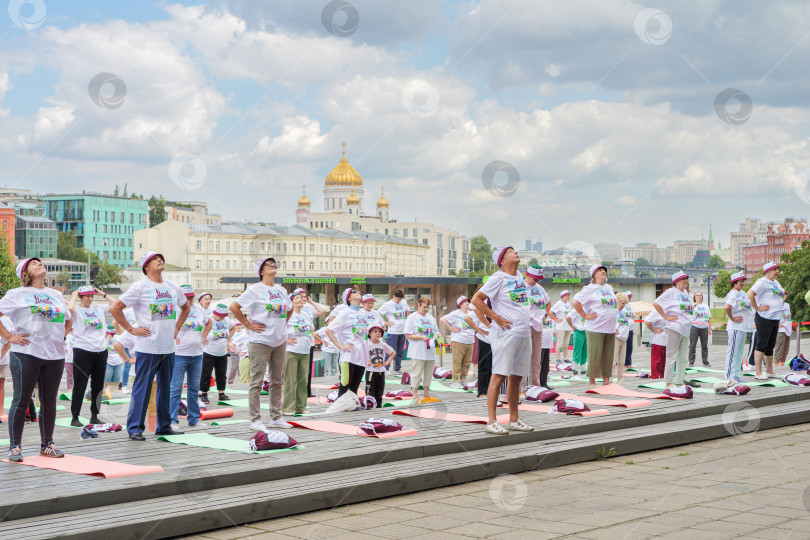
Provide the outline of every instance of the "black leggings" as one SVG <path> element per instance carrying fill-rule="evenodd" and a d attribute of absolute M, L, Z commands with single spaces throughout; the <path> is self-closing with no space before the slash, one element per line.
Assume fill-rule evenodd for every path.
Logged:
<path fill-rule="evenodd" d="M 383 405 L 383 396 L 385 385 L 385 372 L 371 372 L 367 371 L 366 392 L 367 395 L 373 396 L 376 401 L 376 408 L 381 408 Z"/>
<path fill-rule="evenodd" d="M 778 332 L 779 320 L 765 319 L 756 312 L 755 317 L 756 337 L 755 350 L 764 353 L 764 356 L 769 357 L 773 356 L 777 336 Z"/>
<path fill-rule="evenodd" d="M 351 390 L 353 393 L 357 394 L 360 385 L 366 372 L 365 367 L 346 362 L 341 362 L 341 368 L 348 367 L 348 383 L 345 387 L 341 384 L 339 388 L 338 397 L 346 393 L 347 390 Z"/>
<path fill-rule="evenodd" d="M 548 377 L 550 369 L 550 349 L 546 348 L 541 348 L 541 359 L 540 382 L 540 387 L 548 387 Z"/>
<path fill-rule="evenodd" d="M 228 358 L 227 354 L 220 356 L 211 355 L 207 353 L 203 353 L 203 360 L 200 383 L 199 387 L 202 392 L 208 392 L 210 388 L 210 382 L 213 371 L 215 373 L 216 385 L 219 393 L 224 393 L 226 386 L 226 378 L 227 374 Z"/>
<path fill-rule="evenodd" d="M 12 373 L 13 387 L 13 398 L 9 409 L 8 422 L 9 426 L 10 446 L 20 446 L 27 412 L 32 402 L 32 398 L 35 386 L 38 388 L 41 405 L 40 410 L 39 425 L 42 448 L 53 441 L 53 436 L 57 396 L 64 368 L 64 359 L 56 360 L 44 360 L 27 354 L 11 352 L 10 357 L 10 368 Z"/>
<path fill-rule="evenodd" d="M 492 371 L 492 356 L 491 345 L 481 340 L 478 340 L 478 377 L 477 381 L 478 387 L 478 396 L 486 395 L 490 382 Z"/>
<path fill-rule="evenodd" d="M 72 391 L 71 410 L 73 418 L 79 418 L 89 378 L 91 395 L 90 406 L 91 413 L 94 418 L 99 414 L 101 395 L 103 388 L 108 355 L 107 349 L 100 352 L 91 352 L 78 348 L 74 348 L 74 386 Z"/>

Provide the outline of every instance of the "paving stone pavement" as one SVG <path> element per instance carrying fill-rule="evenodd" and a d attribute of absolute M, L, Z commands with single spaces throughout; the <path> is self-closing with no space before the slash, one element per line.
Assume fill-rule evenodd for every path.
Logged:
<path fill-rule="evenodd" d="M 224 540 L 250 538 L 354 539 L 358 537 L 394 539 L 414 538 L 449 540 L 465 538 L 553 538 L 614 539 L 677 538 L 682 540 L 747 538 L 776 540 L 810 538 L 810 472 L 805 459 L 810 453 L 810 425 L 799 425 L 660 450 L 479 481 L 208 532 L 187 538 Z"/>

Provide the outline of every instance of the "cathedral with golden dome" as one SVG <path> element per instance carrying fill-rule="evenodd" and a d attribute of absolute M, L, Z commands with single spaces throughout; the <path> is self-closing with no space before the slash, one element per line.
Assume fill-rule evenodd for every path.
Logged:
<path fill-rule="evenodd" d="M 388 222 L 388 212 L 389 204 L 384 195 L 384 190 L 381 190 L 381 195 L 376 205 L 377 209 L 375 216 L 370 216 L 365 213 L 364 206 L 365 187 L 362 176 L 351 166 L 346 157 L 346 141 L 340 143 L 343 148 L 341 158 L 338 163 L 325 178 L 323 192 L 323 207 L 325 213 L 345 213 L 361 217 L 375 217 L 384 222 Z M 304 224 L 309 223 L 309 215 L 311 211 L 311 201 L 306 195 L 306 186 L 304 186 L 302 195 L 298 202 L 298 208 L 296 212 L 296 222 Z"/>
<path fill-rule="evenodd" d="M 296 223 L 310 230 L 333 234 L 349 233 L 371 238 L 375 235 L 378 240 L 388 246 L 403 246 L 417 244 L 421 247 L 427 247 L 427 268 L 436 275 L 450 275 L 458 271 L 466 271 L 469 267 L 470 240 L 455 231 L 439 227 L 430 223 L 418 221 L 401 221 L 389 218 L 389 202 L 384 195 L 384 188 L 380 186 L 380 195 L 373 214 L 366 213 L 364 206 L 366 188 L 362 176 L 352 167 L 346 156 L 346 142 L 344 141 L 340 160 L 325 178 L 323 190 L 323 212 L 313 211 L 311 201 L 306 193 L 306 185 L 303 186 L 303 192 L 297 203 Z"/>

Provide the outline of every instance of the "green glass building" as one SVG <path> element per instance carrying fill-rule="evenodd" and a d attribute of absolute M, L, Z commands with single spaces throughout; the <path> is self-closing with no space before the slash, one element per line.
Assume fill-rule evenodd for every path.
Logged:
<path fill-rule="evenodd" d="M 80 194 L 48 195 L 42 197 L 46 204 L 46 216 L 56 223 L 57 231 L 73 231 L 77 238 L 77 244 L 86 248 L 111 263 L 121 267 L 133 265 L 133 235 L 135 231 L 148 227 L 148 202 L 144 200 L 84 192 Z"/>
<path fill-rule="evenodd" d="M 15 227 L 15 256 L 21 259 L 35 257 L 42 259 L 47 258 L 57 258 L 57 234 L 54 222 L 42 216 L 27 216 L 17 215 Z"/>

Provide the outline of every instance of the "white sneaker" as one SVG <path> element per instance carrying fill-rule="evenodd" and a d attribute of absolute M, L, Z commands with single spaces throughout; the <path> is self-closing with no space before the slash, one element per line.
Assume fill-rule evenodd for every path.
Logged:
<path fill-rule="evenodd" d="M 249 428 L 254 431 L 262 431 L 266 430 L 266 428 L 260 419 L 259 421 L 252 421 L 250 424 Z"/>
<path fill-rule="evenodd" d="M 293 426 L 284 420 L 283 416 L 275 420 L 271 420 L 268 425 L 270 428 L 285 429 L 289 429 L 293 427 Z"/>
<path fill-rule="evenodd" d="M 765 374 L 759 374 L 761 375 L 756 375 L 753 377 L 757 380 L 768 380 L 768 376 Z"/>
<path fill-rule="evenodd" d="M 463 388 L 463 385 L 457 382 L 454 382 L 447 386 L 450 388 L 460 389 Z"/>
<path fill-rule="evenodd" d="M 180 427 L 178 423 L 172 423 L 170 427 L 171 430 L 174 431 L 180 431 Z"/>
<path fill-rule="evenodd" d="M 201 421 L 198 421 L 197 423 L 192 426 L 193 425 L 189 425 L 187 429 L 198 429 L 206 427 L 208 425 Z"/>
<path fill-rule="evenodd" d="M 495 421 L 490 424 L 487 424 L 485 431 L 488 433 L 498 435 L 508 435 L 508 430 L 501 425 L 496 421 Z"/>
<path fill-rule="evenodd" d="M 578 374 L 577 374 L 572 377 L 571 376 L 571 380 L 576 380 L 578 381 L 583 380 L 583 377 Z"/>
<path fill-rule="evenodd" d="M 127 387 L 122 387 L 122 388 L 120 391 L 121 394 L 127 394 L 131 393 L 131 390 Z"/>
<path fill-rule="evenodd" d="M 529 432 L 534 430 L 534 428 L 524 423 L 522 419 L 519 418 L 516 422 L 512 422 L 507 425 L 505 429 L 512 431 L 516 431 Z"/>
<path fill-rule="evenodd" d="M 778 377 L 780 376 L 775 373 L 765 373 L 765 375 L 769 378 L 780 378 Z"/>

